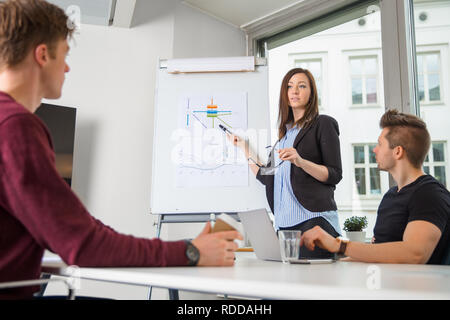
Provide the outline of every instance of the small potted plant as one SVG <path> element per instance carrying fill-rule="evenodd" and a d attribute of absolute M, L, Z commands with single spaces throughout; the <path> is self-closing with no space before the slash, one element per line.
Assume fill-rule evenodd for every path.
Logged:
<path fill-rule="evenodd" d="M 364 242 L 365 240 L 366 232 L 362 230 L 367 227 L 368 221 L 367 223 L 367 219 L 364 215 L 364 217 L 353 216 L 351 217 L 346 219 L 344 223 L 344 231 L 346 231 L 347 238 L 351 241 Z"/>

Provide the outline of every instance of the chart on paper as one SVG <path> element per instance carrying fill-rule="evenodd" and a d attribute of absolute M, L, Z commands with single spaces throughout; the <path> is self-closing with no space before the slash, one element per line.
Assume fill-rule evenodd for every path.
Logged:
<path fill-rule="evenodd" d="M 174 151 L 175 160 L 177 164 L 176 173 L 176 187 L 213 187 L 248 186 L 248 165 L 244 154 L 228 140 L 225 133 L 219 128 L 220 124 L 236 134 L 244 133 L 247 129 L 247 92 L 238 93 L 220 93 L 183 96 L 180 100 L 178 119 L 178 131 L 175 137 L 178 143 Z"/>

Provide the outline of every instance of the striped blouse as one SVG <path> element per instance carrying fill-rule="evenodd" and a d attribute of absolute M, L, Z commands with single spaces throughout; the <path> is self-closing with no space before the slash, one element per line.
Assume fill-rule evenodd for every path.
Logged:
<path fill-rule="evenodd" d="M 289 227 L 294 226 L 312 218 L 321 217 L 325 218 L 334 228 L 339 234 L 342 234 L 339 224 L 339 221 L 337 211 L 312 212 L 303 207 L 298 201 L 294 194 L 290 180 L 291 172 L 291 161 L 284 161 L 276 171 L 274 179 L 274 207 L 275 225 L 278 230 L 281 227 Z M 287 148 L 291 148 L 300 130 L 301 129 L 296 126 L 287 130 L 286 134 L 279 142 L 278 149 Z M 277 153 L 275 156 L 276 165 L 281 162 Z"/>

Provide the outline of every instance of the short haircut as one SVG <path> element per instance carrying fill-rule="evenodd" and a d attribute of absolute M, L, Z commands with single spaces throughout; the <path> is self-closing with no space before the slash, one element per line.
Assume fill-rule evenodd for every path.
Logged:
<path fill-rule="evenodd" d="M 63 10 L 58 7 L 43 0 L 7 0 L 0 3 L 0 69 L 6 67 L 13 67 L 24 61 L 29 52 L 37 46 L 41 44 L 47 44 L 51 58 L 55 58 L 55 48 L 58 41 L 66 39 L 71 36 L 74 30 L 70 26 L 68 17 Z"/>
<path fill-rule="evenodd" d="M 431 141 L 425 122 L 418 117 L 410 114 L 401 113 L 396 110 L 388 110 L 382 117 L 380 121 L 380 127 L 383 129 L 388 127 L 388 132 L 385 136 L 389 143 L 389 147 L 392 149 L 397 146 L 401 146 L 405 151 L 407 157 L 411 164 L 416 168 L 421 168 L 422 165 L 429 150 Z"/>

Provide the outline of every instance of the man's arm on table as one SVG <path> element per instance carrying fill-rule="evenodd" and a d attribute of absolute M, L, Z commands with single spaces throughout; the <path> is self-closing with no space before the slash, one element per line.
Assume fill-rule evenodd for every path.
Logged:
<path fill-rule="evenodd" d="M 408 223 L 404 232 L 402 241 L 381 243 L 379 244 L 368 244 L 356 242 L 349 242 L 345 251 L 345 255 L 351 258 L 350 261 L 357 261 L 373 263 L 399 263 L 422 264 L 427 262 L 431 256 L 442 234 L 439 228 L 433 224 L 429 222 L 421 220 L 416 220 Z M 301 245 L 305 244 L 311 251 L 316 245 L 331 252 L 338 252 L 341 240 L 333 237 L 318 226 L 304 233 L 301 240 Z"/>

